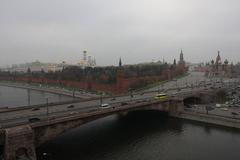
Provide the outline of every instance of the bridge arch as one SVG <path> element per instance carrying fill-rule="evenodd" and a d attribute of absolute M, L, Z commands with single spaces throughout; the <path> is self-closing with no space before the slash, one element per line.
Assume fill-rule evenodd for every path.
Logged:
<path fill-rule="evenodd" d="M 184 98 L 183 102 L 184 104 L 184 106 L 192 105 L 197 104 L 201 104 L 202 102 L 201 98 L 198 96 L 192 96 Z"/>
<path fill-rule="evenodd" d="M 24 148 L 20 148 L 16 150 L 15 154 L 16 158 L 15 156 L 16 160 L 23 159 L 28 159 L 26 160 L 30 159 L 29 160 L 32 158 L 29 156 L 28 149 Z"/>
<path fill-rule="evenodd" d="M 77 115 L 74 115 L 60 119 L 52 120 L 48 122 L 49 123 L 44 122 L 37 124 L 32 125 L 32 127 L 34 131 L 36 146 L 38 146 L 49 140 L 54 138 L 61 134 L 70 130 L 78 127 L 89 122 L 95 121 L 95 120 L 106 117 L 110 115 L 116 114 L 125 115 L 132 112 L 137 111 L 150 111 L 173 112 L 178 112 L 179 105 L 178 107 L 178 105 L 179 101 L 167 101 L 159 103 L 133 104 L 136 105 L 135 107 L 131 106 L 126 106 L 126 108 L 111 108 L 104 110 L 100 110 L 93 113 Z M 182 100 L 181 103 L 182 105 Z"/>
<path fill-rule="evenodd" d="M 0 145 L 0 159 L 3 159 L 4 151 L 4 145 Z"/>

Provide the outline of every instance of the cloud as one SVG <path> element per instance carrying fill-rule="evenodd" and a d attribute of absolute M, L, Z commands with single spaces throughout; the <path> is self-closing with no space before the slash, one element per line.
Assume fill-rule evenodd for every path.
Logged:
<path fill-rule="evenodd" d="M 160 59 L 164 58 L 172 62 L 173 58 L 178 58 L 180 49 L 183 48 L 186 60 L 196 62 L 209 60 L 216 57 L 217 50 L 221 50 L 222 57 L 236 62 L 240 57 L 239 53 L 240 49 L 238 44 L 240 35 L 239 28 L 240 2 L 236 0 L 204 0 L 200 1 L 194 0 L 133 0 L 129 1 L 125 0 L 90 0 L 86 1 L 82 0 L 43 0 L 39 1 L 35 0 L 2 0 L 0 3 L 0 54 L 2 58 L 0 60 L 0 65 L 26 62 L 38 59 L 45 62 L 60 62 L 64 60 L 71 63 L 76 63 L 80 60 L 82 51 L 86 49 L 95 56 L 99 65 L 110 65 L 117 64 L 118 59 L 121 55 L 124 63 L 135 63 Z"/>

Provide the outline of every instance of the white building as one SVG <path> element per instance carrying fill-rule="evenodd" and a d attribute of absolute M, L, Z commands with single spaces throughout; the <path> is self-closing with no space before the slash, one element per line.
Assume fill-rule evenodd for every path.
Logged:
<path fill-rule="evenodd" d="M 85 67 L 95 67 L 96 65 L 96 60 L 94 56 L 92 55 L 90 55 L 86 52 L 88 51 L 83 51 L 83 57 L 78 64 L 80 66 L 84 68 Z"/>
<path fill-rule="evenodd" d="M 37 61 L 29 63 L 14 65 L 11 66 L 13 67 L 8 68 L 8 71 L 13 72 L 27 72 L 29 68 L 31 72 L 42 72 L 40 71 L 49 72 L 53 72 L 60 71 L 62 70 L 64 66 L 63 64 L 51 63 L 42 63 L 37 60 Z"/>

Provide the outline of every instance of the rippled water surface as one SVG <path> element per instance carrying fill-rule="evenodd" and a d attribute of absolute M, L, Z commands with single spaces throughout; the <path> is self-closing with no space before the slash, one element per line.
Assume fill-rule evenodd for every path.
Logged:
<path fill-rule="evenodd" d="M 66 133 L 47 143 L 37 149 L 38 158 L 42 160 L 46 159 L 53 160 L 135 160 L 211 160 L 215 159 L 220 160 L 235 160 L 240 159 L 240 154 L 239 150 L 240 144 L 240 132 L 237 130 L 199 123 L 181 120 L 167 117 L 161 114 L 149 112 L 131 113 L 125 117 L 114 116 L 110 116 L 90 123 Z M 44 152 L 48 155 L 43 156 Z"/>
<path fill-rule="evenodd" d="M 6 107 L 25 106 L 29 104 L 31 105 L 40 104 L 46 103 L 46 98 L 48 98 L 49 102 L 58 102 L 72 100 L 72 98 L 67 96 L 59 95 L 54 94 L 40 91 L 31 90 L 16 88 L 10 87 L 0 86 L 0 107 Z"/>

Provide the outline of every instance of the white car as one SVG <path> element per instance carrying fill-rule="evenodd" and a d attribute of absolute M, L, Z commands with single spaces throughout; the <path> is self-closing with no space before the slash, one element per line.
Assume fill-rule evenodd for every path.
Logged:
<path fill-rule="evenodd" d="M 224 111 L 228 111 L 228 108 L 219 108 Z"/>
<path fill-rule="evenodd" d="M 179 93 L 177 92 L 173 92 L 172 95 L 177 95 Z"/>
<path fill-rule="evenodd" d="M 68 114 L 77 114 L 79 112 L 75 111 L 73 111 Z"/>
<path fill-rule="evenodd" d="M 100 108 L 106 109 L 104 108 L 110 108 L 110 105 L 106 103 L 102 104 L 101 103 Z"/>

